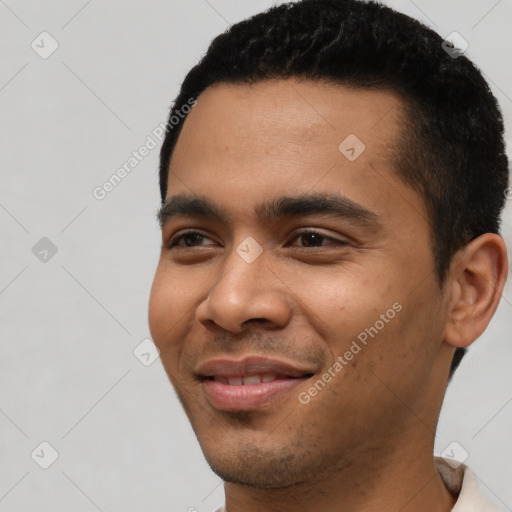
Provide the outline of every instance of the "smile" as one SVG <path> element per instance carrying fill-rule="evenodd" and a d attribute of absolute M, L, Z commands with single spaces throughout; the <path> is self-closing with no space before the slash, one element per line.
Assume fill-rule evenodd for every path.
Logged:
<path fill-rule="evenodd" d="M 256 385 L 256 384 L 272 382 L 279 379 L 285 379 L 289 377 L 283 375 L 279 375 L 267 373 L 267 374 L 245 376 L 239 377 L 233 377 L 217 376 L 211 377 L 211 380 L 225 384 L 229 384 L 231 386 L 241 386 Z"/>
<path fill-rule="evenodd" d="M 212 360 L 200 365 L 197 373 L 202 385 L 202 389 L 206 399 L 214 409 L 222 411 L 248 411 L 255 410 L 268 406 L 278 398 L 282 397 L 313 375 L 316 370 L 310 366 L 312 365 L 253 356 L 238 360 L 222 359 Z"/>

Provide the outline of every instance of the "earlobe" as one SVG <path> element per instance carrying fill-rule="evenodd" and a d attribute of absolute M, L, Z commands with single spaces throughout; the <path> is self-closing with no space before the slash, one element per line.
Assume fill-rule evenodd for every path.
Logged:
<path fill-rule="evenodd" d="M 467 347 L 481 335 L 489 323 L 497 308 L 502 294 L 508 271 L 508 263 L 506 246 L 501 236 L 491 233 L 487 233 L 478 237 L 465 246 L 453 260 L 448 279 L 451 279 L 451 299 L 448 305 L 447 318 L 444 339 L 447 343 L 455 347 Z"/>

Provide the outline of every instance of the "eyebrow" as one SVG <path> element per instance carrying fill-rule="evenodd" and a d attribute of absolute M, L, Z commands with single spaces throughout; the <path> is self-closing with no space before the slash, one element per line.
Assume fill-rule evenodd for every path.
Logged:
<path fill-rule="evenodd" d="M 317 193 L 294 196 L 282 196 L 262 203 L 256 207 L 255 211 L 258 218 L 268 222 L 276 219 L 290 217 L 300 217 L 319 214 L 342 219 L 347 219 L 365 227 L 375 229 L 381 226 L 377 214 L 343 195 Z M 157 219 L 161 227 L 172 218 L 180 216 L 200 217 L 215 220 L 227 224 L 232 220 L 230 216 L 206 197 L 183 194 L 179 194 L 166 200 L 157 213 Z"/>

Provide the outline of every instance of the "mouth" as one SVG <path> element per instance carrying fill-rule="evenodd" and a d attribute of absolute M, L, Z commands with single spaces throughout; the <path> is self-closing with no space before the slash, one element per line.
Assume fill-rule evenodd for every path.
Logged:
<path fill-rule="evenodd" d="M 269 373 L 264 374 L 246 375 L 231 377 L 220 375 L 209 376 L 205 379 L 211 380 L 232 386 L 246 386 L 257 385 L 263 383 L 267 383 L 272 382 L 276 380 L 281 380 L 295 378 L 284 375 L 275 374 Z"/>
<path fill-rule="evenodd" d="M 202 390 L 207 400 L 214 409 L 225 411 L 247 411 L 256 410 L 269 405 L 277 399 L 289 393 L 295 388 L 314 374 L 314 369 L 309 365 L 293 362 L 252 356 L 241 360 L 219 359 L 209 361 L 199 366 L 197 373 L 198 377 L 202 384 Z"/>

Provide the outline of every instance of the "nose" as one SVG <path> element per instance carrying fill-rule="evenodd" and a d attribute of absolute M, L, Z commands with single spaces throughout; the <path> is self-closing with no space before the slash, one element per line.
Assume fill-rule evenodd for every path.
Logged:
<path fill-rule="evenodd" d="M 234 333 L 241 333 L 252 324 L 258 324 L 261 328 L 274 330 L 285 327 L 289 323 L 292 314 L 291 299 L 287 286 L 279 277 L 276 271 L 269 268 L 265 251 L 254 261 L 248 262 L 233 250 L 219 271 L 219 275 L 204 301 L 199 305 L 196 311 L 196 318 L 204 327 L 210 330 L 216 330 L 220 329 Z"/>

